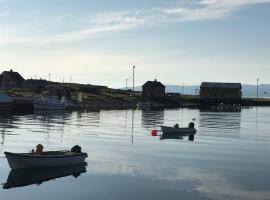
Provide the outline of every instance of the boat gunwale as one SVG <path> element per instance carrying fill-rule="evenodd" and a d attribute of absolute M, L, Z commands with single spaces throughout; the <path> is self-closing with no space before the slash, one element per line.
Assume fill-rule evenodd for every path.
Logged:
<path fill-rule="evenodd" d="M 41 155 L 43 154 L 39 155 L 28 153 L 15 153 L 9 152 L 5 152 L 3 153 L 7 156 L 5 157 L 12 156 L 22 157 L 33 158 L 64 158 L 71 157 L 84 156 L 88 157 L 87 153 L 75 153 L 63 155 L 45 155 L 47 154 Z"/>

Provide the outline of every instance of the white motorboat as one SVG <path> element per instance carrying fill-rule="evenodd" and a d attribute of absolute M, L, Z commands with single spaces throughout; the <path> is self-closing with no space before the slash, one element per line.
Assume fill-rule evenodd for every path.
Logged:
<path fill-rule="evenodd" d="M 35 168 L 45 168 L 63 166 L 69 166 L 84 163 L 86 158 L 88 157 L 87 153 L 77 153 L 69 151 L 46 151 L 39 155 L 31 153 L 18 153 L 4 152 L 7 158 L 10 168 L 13 169 Z"/>
<path fill-rule="evenodd" d="M 34 100 L 34 109 L 37 110 L 64 110 L 66 105 L 64 101 L 59 101 L 59 100 L 58 96 L 43 96 L 39 98 Z"/>

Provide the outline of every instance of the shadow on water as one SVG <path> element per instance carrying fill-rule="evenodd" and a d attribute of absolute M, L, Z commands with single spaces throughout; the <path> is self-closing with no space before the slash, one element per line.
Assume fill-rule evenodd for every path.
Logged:
<path fill-rule="evenodd" d="M 142 127 L 147 128 L 152 127 L 156 127 L 161 125 L 164 124 L 164 115 L 165 111 L 163 110 L 142 110 L 142 116 L 141 121 Z"/>
<path fill-rule="evenodd" d="M 81 174 L 86 172 L 86 168 L 84 163 L 79 165 L 62 167 L 52 168 L 32 169 L 11 170 L 8 176 L 6 183 L 3 184 L 3 189 L 9 189 L 17 187 L 21 187 L 28 186 L 34 184 L 40 185 L 44 182 L 49 181 L 54 179 L 68 176 L 72 175 L 76 178 L 80 176 Z"/>

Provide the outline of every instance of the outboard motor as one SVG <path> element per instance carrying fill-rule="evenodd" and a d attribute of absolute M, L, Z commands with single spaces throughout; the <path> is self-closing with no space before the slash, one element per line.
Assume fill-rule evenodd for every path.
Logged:
<path fill-rule="evenodd" d="M 195 126 L 193 122 L 190 122 L 188 127 L 190 128 L 194 128 L 194 126 Z"/>
<path fill-rule="evenodd" d="M 71 148 L 71 152 L 76 153 L 81 153 L 81 147 L 78 145 L 76 145 Z"/>

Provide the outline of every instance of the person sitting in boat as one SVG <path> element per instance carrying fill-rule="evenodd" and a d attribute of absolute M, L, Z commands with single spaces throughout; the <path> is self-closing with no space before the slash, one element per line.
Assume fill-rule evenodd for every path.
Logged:
<path fill-rule="evenodd" d="M 188 127 L 190 128 L 194 128 L 195 124 L 192 122 L 190 122 Z"/>
<path fill-rule="evenodd" d="M 179 128 L 179 124 L 175 124 L 174 127 L 175 128 Z"/>
<path fill-rule="evenodd" d="M 44 148 L 42 144 L 38 144 L 36 147 L 36 149 L 34 153 L 34 154 L 41 155 L 43 152 L 43 148 Z"/>

